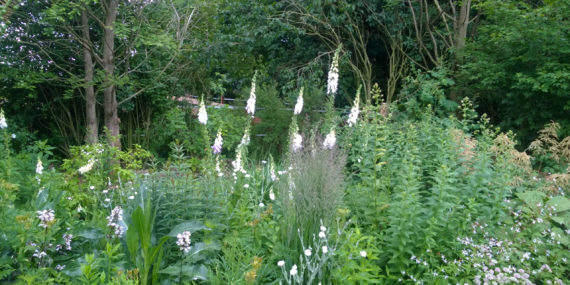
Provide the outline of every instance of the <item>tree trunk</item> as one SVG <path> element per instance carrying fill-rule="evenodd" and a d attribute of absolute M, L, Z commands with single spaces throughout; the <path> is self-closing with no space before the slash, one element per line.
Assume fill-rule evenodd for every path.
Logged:
<path fill-rule="evenodd" d="M 85 78 L 84 78 L 86 102 L 86 128 L 87 130 L 85 140 L 88 144 L 96 143 L 98 140 L 98 125 L 96 113 L 96 97 L 94 91 L 93 81 L 94 67 L 91 52 L 85 44 L 83 50 L 84 60 Z M 85 43 L 89 43 L 90 41 L 88 18 L 87 12 L 85 7 L 81 12 L 82 30 L 82 38 Z"/>
<path fill-rule="evenodd" d="M 119 148 L 121 147 L 120 136 L 118 109 L 115 90 L 113 82 L 113 75 L 115 67 L 114 58 L 114 36 L 113 26 L 116 19 L 118 7 L 118 0 L 109 0 L 106 4 L 106 15 L 104 31 L 103 50 L 103 66 L 106 76 L 105 80 L 104 99 L 104 119 L 106 128 L 107 128 L 109 144 Z"/>
<path fill-rule="evenodd" d="M 456 21 L 454 32 L 455 47 L 456 51 L 461 51 L 465 46 L 468 26 L 470 21 L 469 18 L 471 0 L 463 0 L 460 8 L 460 12 L 459 17 Z"/>

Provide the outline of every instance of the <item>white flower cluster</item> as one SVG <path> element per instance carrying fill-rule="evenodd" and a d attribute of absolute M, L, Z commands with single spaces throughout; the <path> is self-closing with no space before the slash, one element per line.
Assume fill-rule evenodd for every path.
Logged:
<path fill-rule="evenodd" d="M 108 222 L 107 226 L 111 229 L 113 234 L 111 235 L 114 237 L 120 237 L 124 233 L 124 229 L 119 223 L 124 220 L 123 219 L 122 214 L 123 216 L 123 211 L 121 207 L 120 206 L 116 206 L 111 212 L 111 214 L 106 218 Z"/>
<path fill-rule="evenodd" d="M 43 172 L 43 164 L 40 158 L 39 157 L 37 162 L 36 169 L 36 174 L 41 175 Z"/>
<path fill-rule="evenodd" d="M 250 95 L 249 99 L 247 101 L 246 108 L 246 112 L 252 116 L 253 117 L 255 112 L 256 96 L 255 91 L 256 93 L 256 74 L 255 74 L 252 80 L 252 84 L 251 88 Z"/>
<path fill-rule="evenodd" d="M 327 134 L 323 143 L 323 147 L 330 150 L 331 149 L 335 146 L 336 142 L 336 139 L 335 132 L 332 128 L 331 131 Z"/>
<path fill-rule="evenodd" d="M 8 127 L 6 119 L 4 113 L 4 111 L 0 109 L 0 129 L 6 129 Z"/>
<path fill-rule="evenodd" d="M 327 86 L 327 95 L 329 95 L 334 96 L 336 93 L 338 88 L 339 72 L 338 68 L 339 56 L 339 51 L 341 50 L 337 50 L 334 55 L 332 64 L 331 64 L 328 75 Z"/>
<path fill-rule="evenodd" d="M 198 120 L 201 124 L 206 125 L 208 120 L 208 116 L 206 110 L 205 104 L 203 98 L 200 103 L 200 105 L 198 115 Z"/>
<path fill-rule="evenodd" d="M 184 253 L 188 253 L 191 247 L 191 232 L 187 231 L 185 231 L 177 235 L 177 240 L 176 244 L 179 246 L 180 250 L 184 252 Z"/>
<path fill-rule="evenodd" d="M 54 211 L 55 210 L 49 209 L 45 210 L 43 210 L 37 211 L 38 217 L 38 218 L 40 221 L 40 227 L 46 228 L 50 225 L 49 224 L 53 222 L 55 218 Z"/>
<path fill-rule="evenodd" d="M 94 159 L 89 159 L 88 163 L 85 165 L 79 168 L 78 171 L 80 174 L 84 174 L 90 171 L 94 165 L 95 161 Z"/>
<path fill-rule="evenodd" d="M 303 106 L 304 101 L 303 100 L 303 92 L 304 88 L 302 87 L 300 91 L 299 96 L 298 96 L 296 104 L 294 108 L 294 115 L 298 115 L 301 113 Z"/>
<path fill-rule="evenodd" d="M 359 95 L 357 92 L 357 95 L 354 101 L 354 104 L 352 108 L 351 107 L 351 111 L 347 120 L 349 127 L 351 127 L 356 124 L 357 119 L 360 111 L 359 110 Z"/>

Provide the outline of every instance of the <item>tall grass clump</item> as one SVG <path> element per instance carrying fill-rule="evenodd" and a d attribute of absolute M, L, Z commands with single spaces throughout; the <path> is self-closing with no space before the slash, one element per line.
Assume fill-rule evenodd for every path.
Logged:
<path fill-rule="evenodd" d="M 325 149 L 313 139 L 309 146 L 291 154 L 290 159 L 291 165 L 288 172 L 288 176 L 283 176 L 279 181 L 278 185 L 282 206 L 284 223 L 286 226 L 284 235 L 286 244 L 292 249 L 300 249 L 299 238 L 299 232 L 305 244 L 310 242 L 314 233 L 318 233 L 321 222 L 326 225 L 330 225 L 336 211 L 341 203 L 343 195 L 343 170 L 346 159 L 342 151 L 335 147 L 331 149 Z"/>

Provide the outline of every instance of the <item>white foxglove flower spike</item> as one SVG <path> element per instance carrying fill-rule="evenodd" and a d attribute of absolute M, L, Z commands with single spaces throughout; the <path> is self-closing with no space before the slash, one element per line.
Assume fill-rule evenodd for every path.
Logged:
<path fill-rule="evenodd" d="M 4 113 L 4 111 L 0 109 L 0 129 L 4 129 L 8 127 L 6 119 Z"/>
<path fill-rule="evenodd" d="M 250 96 L 248 100 L 247 99 L 246 112 L 249 114 L 253 117 L 255 112 L 256 96 L 256 77 L 257 73 L 255 73 L 253 78 L 252 80 L 252 84 L 250 94 Z"/>
<path fill-rule="evenodd" d="M 333 58 L 333 61 L 330 67 L 328 75 L 327 86 L 327 95 L 334 96 L 337 92 L 338 88 L 339 72 L 338 68 L 339 60 L 340 46 L 336 51 Z"/>
<path fill-rule="evenodd" d="M 327 134 L 323 143 L 323 147 L 330 150 L 331 149 L 335 146 L 336 142 L 336 138 L 334 129 L 330 129 L 332 130 Z"/>
<path fill-rule="evenodd" d="M 205 105 L 203 98 L 200 103 L 200 105 L 198 115 L 198 119 L 201 124 L 206 125 L 208 120 L 208 117 Z"/>
<path fill-rule="evenodd" d="M 298 97 L 297 100 L 294 110 L 294 115 L 298 115 L 301 113 L 303 106 L 304 101 L 303 100 L 303 93 L 304 87 L 301 87 L 301 89 Z"/>
<path fill-rule="evenodd" d="M 351 127 L 356 124 L 357 119 L 360 111 L 359 110 L 359 100 L 360 86 L 357 92 L 356 99 L 355 97 L 353 108 L 352 106 L 351 111 L 347 120 L 349 127 Z"/>

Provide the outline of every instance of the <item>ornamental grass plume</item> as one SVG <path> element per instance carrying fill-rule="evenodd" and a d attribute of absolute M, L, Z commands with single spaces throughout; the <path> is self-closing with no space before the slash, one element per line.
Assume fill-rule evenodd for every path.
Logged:
<path fill-rule="evenodd" d="M 256 96 L 255 91 L 256 93 L 256 80 L 257 72 L 253 76 L 250 94 L 250 96 L 248 100 L 247 99 L 246 112 L 249 114 L 253 117 L 255 112 Z"/>
<path fill-rule="evenodd" d="M 304 87 L 301 87 L 299 95 L 297 99 L 296 106 L 295 104 L 294 111 L 294 115 L 298 115 L 301 113 L 303 106 L 304 101 L 303 100 L 303 95 Z"/>
<path fill-rule="evenodd" d="M 1 108 L 0 110 L 0 129 L 6 129 L 8 127 L 5 115 L 4 116 L 4 112 Z"/>
<path fill-rule="evenodd" d="M 329 70 L 327 84 L 327 95 L 334 96 L 337 92 L 338 88 L 339 72 L 338 68 L 339 60 L 339 56 L 341 47 L 339 46 L 335 52 L 332 63 Z"/>
<path fill-rule="evenodd" d="M 218 130 L 217 136 L 214 142 L 214 145 L 211 146 L 212 149 L 214 154 L 220 154 L 222 149 L 223 142 L 222 133 L 221 135 L 221 130 Z"/>
<path fill-rule="evenodd" d="M 359 110 L 359 99 L 360 91 L 361 87 L 359 86 L 353 106 L 351 109 L 351 111 L 347 120 L 347 124 L 351 127 L 356 124 L 357 119 L 360 111 Z"/>
<path fill-rule="evenodd" d="M 201 99 L 198 115 L 198 120 L 201 124 L 206 125 L 208 120 L 208 117 L 205 105 L 203 98 Z"/>

